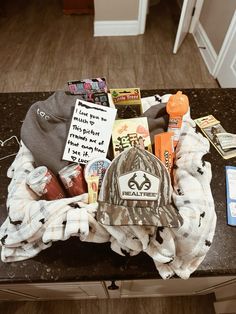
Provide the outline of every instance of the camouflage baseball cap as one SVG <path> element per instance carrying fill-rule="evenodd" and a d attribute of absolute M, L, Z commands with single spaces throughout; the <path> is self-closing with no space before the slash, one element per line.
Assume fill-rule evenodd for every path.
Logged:
<path fill-rule="evenodd" d="M 144 225 L 160 227 L 179 227 L 182 223 L 182 218 L 176 209 L 171 203 L 172 186 L 169 174 L 163 163 L 154 155 L 143 149 L 137 147 L 133 147 L 124 151 L 113 160 L 106 173 L 100 191 L 98 203 L 99 203 L 97 215 L 97 220 L 104 225 Z"/>

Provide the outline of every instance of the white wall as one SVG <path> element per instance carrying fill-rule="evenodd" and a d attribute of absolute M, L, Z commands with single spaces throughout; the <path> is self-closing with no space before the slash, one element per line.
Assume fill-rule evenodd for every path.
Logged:
<path fill-rule="evenodd" d="M 202 9 L 200 17 L 200 22 L 204 29 L 216 53 L 218 54 L 221 48 L 225 36 L 229 26 L 235 10 L 236 10 L 236 0 L 205 0 Z"/>
<path fill-rule="evenodd" d="M 114 21 L 129 20 L 138 20 L 139 0 L 96 0 L 94 1 L 95 7 L 95 21 L 106 21 L 110 20 Z"/>

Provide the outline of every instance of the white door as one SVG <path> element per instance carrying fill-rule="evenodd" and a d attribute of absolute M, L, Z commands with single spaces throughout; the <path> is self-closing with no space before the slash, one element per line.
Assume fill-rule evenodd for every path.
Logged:
<path fill-rule="evenodd" d="M 236 88 L 236 10 L 232 19 L 228 30 L 218 57 L 214 71 L 214 76 L 218 81 L 221 87 L 224 88 Z"/>
<path fill-rule="evenodd" d="M 173 53 L 176 54 L 183 41 L 185 37 L 189 31 L 190 25 L 192 20 L 192 16 L 193 14 L 196 1 L 197 0 L 184 0 L 182 6 L 180 18 L 176 36 L 174 46 Z"/>

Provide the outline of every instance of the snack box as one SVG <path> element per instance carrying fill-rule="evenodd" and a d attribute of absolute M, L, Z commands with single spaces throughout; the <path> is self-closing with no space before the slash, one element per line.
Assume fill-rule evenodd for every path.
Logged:
<path fill-rule="evenodd" d="M 114 125 L 113 123 L 112 137 L 113 153 L 115 157 L 125 150 L 125 149 L 129 148 L 133 146 L 138 146 L 143 148 L 151 152 L 152 152 L 151 140 L 148 126 L 148 122 L 146 117 L 138 117 L 140 118 L 125 119 L 115 120 Z"/>

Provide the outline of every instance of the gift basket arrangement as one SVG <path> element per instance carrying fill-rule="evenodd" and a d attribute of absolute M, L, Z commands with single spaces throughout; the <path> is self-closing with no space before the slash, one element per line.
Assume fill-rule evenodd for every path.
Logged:
<path fill-rule="evenodd" d="M 143 251 L 152 258 L 161 277 L 166 280 L 174 275 L 187 279 L 197 268 L 204 258 L 211 245 L 216 225 L 216 217 L 210 185 L 211 177 L 211 165 L 202 158 L 209 150 L 209 141 L 197 132 L 195 123 L 191 118 L 188 97 L 180 91 L 173 95 L 155 95 L 141 99 L 139 88 L 110 89 L 109 94 L 105 78 L 96 79 L 68 82 L 69 92 L 57 91 L 46 100 L 36 102 L 29 108 L 21 129 L 21 146 L 14 161 L 8 170 L 7 175 L 11 179 L 8 189 L 7 205 L 8 217 L 0 228 L 1 258 L 3 262 L 19 261 L 34 257 L 41 251 L 51 246 L 54 241 L 65 240 L 75 235 L 82 241 L 99 243 L 110 242 L 110 248 L 118 254 L 134 256 Z"/>

